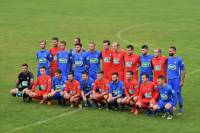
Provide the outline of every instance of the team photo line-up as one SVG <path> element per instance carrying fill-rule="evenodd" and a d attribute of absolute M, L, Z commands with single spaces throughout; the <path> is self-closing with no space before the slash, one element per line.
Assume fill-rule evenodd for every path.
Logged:
<path fill-rule="evenodd" d="M 163 118 L 172 119 L 173 115 L 176 110 L 176 105 L 178 102 L 178 115 L 182 114 L 183 101 L 181 93 L 185 78 L 186 71 L 182 58 L 176 55 L 176 46 L 170 46 L 168 50 L 169 56 L 167 57 L 161 54 L 161 49 L 154 49 L 153 55 L 149 54 L 149 48 L 146 44 L 141 46 L 141 55 L 135 53 L 133 44 L 127 45 L 126 50 L 121 49 L 119 42 L 114 42 L 111 44 L 109 40 L 103 40 L 103 47 L 101 51 L 97 50 L 94 42 L 90 42 L 87 50 L 82 47 L 80 38 L 76 37 L 74 40 L 74 48 L 67 50 L 66 45 L 66 41 L 60 41 L 56 36 L 51 39 L 53 47 L 49 50 L 46 49 L 46 41 L 42 39 L 39 43 L 40 50 L 37 51 L 36 55 L 38 63 L 37 80 L 34 81 L 34 76 L 28 69 L 28 64 L 22 64 L 22 70 L 18 76 L 15 88 L 10 91 L 11 95 L 18 97 L 23 97 L 24 101 L 29 102 L 33 99 L 39 99 L 39 104 L 43 104 L 47 102 L 48 106 L 52 104 L 52 100 L 57 100 L 59 104 L 63 106 L 68 105 L 73 108 L 75 105 L 79 108 L 85 107 L 104 108 L 107 110 L 111 109 L 118 110 L 130 110 L 134 115 L 138 115 L 141 111 L 148 115 L 157 116 L 161 114 Z"/>

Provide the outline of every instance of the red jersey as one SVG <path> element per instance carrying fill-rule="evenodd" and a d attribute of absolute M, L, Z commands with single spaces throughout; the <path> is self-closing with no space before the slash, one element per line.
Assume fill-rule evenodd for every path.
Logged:
<path fill-rule="evenodd" d="M 146 84 L 142 83 L 140 86 L 140 90 L 138 100 L 143 103 L 147 103 L 151 101 L 151 100 L 155 100 L 155 102 L 159 95 L 159 92 L 157 88 L 155 83 L 150 81 L 146 81 L 148 82 Z"/>
<path fill-rule="evenodd" d="M 111 68 L 112 64 L 112 50 L 104 50 L 103 48 L 102 53 L 102 68 L 105 73 L 105 78 L 109 80 L 111 80 L 111 76 L 112 66 Z"/>
<path fill-rule="evenodd" d="M 109 81 L 106 79 L 100 80 L 96 79 L 94 83 L 93 90 L 93 91 L 102 93 L 110 91 L 109 90 Z"/>
<path fill-rule="evenodd" d="M 37 79 L 37 80 L 32 87 L 32 89 L 30 90 L 35 91 L 35 89 L 38 85 L 39 86 L 39 90 L 45 92 L 45 93 L 49 93 L 51 89 L 51 77 L 48 75 L 44 75 L 46 76 L 39 76 Z"/>
<path fill-rule="evenodd" d="M 136 54 L 132 53 L 134 54 L 128 55 L 129 54 L 125 54 L 124 58 L 125 64 L 124 72 L 126 73 L 128 71 L 133 71 L 134 75 L 133 74 L 134 79 L 138 81 L 138 69 L 141 63 L 140 60 L 140 56 Z"/>
<path fill-rule="evenodd" d="M 138 82 L 134 79 L 130 80 L 129 82 L 129 80 L 125 80 L 124 83 L 124 87 L 125 95 L 128 97 L 134 96 L 138 96 L 139 90 L 138 86 Z"/>
<path fill-rule="evenodd" d="M 125 71 L 124 70 L 124 58 L 125 52 L 122 50 L 121 50 L 117 52 L 113 51 L 112 53 L 113 57 L 113 61 L 112 66 L 113 72 Z"/>
<path fill-rule="evenodd" d="M 165 77 L 166 77 L 167 65 L 167 57 L 163 56 L 162 56 L 155 58 L 155 57 L 152 59 L 153 71 L 154 74 L 153 79 L 154 82 L 157 83 L 157 80 L 158 76 L 163 75 Z"/>
<path fill-rule="evenodd" d="M 78 94 L 80 95 L 81 93 L 80 88 L 80 84 L 77 80 L 73 80 L 73 81 L 68 80 L 66 83 L 66 86 L 64 90 L 66 92 L 71 94 L 69 95 L 73 95 L 71 96 Z"/>
<path fill-rule="evenodd" d="M 51 72 L 51 76 L 54 76 L 56 70 L 58 66 L 57 61 L 57 53 L 58 53 L 60 49 L 57 47 L 52 47 L 50 50 L 50 52 L 52 56 L 53 59 L 50 66 Z"/>

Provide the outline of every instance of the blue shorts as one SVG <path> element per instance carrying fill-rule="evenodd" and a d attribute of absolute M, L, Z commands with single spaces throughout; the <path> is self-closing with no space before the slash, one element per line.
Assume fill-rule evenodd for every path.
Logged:
<path fill-rule="evenodd" d="M 78 80 L 80 82 L 82 78 L 82 72 L 80 71 L 74 71 L 74 76 L 75 80 Z"/>
<path fill-rule="evenodd" d="M 97 78 L 97 72 L 91 71 L 89 71 L 89 77 L 93 79 L 95 81 Z"/>
<path fill-rule="evenodd" d="M 181 91 L 181 89 L 180 82 L 181 82 L 180 78 L 176 78 L 174 79 L 168 79 L 168 83 L 176 93 Z"/>
<path fill-rule="evenodd" d="M 159 101 L 157 104 L 160 108 L 161 109 L 165 108 L 166 104 L 170 104 L 174 107 L 177 105 L 172 101 L 164 102 L 166 101 Z"/>
<path fill-rule="evenodd" d="M 60 92 L 56 92 L 52 97 L 52 99 L 60 99 L 61 97 L 61 96 Z"/>

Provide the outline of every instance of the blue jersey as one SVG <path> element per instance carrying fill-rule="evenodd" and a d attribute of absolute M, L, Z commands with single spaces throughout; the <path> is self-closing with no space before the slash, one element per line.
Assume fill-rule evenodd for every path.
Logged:
<path fill-rule="evenodd" d="M 80 83 L 80 88 L 84 93 L 85 94 L 86 94 L 93 89 L 94 81 L 92 78 L 88 78 L 88 80 L 87 81 L 81 80 Z"/>
<path fill-rule="evenodd" d="M 57 54 L 57 58 L 58 68 L 62 71 L 62 75 L 66 77 L 67 77 L 69 72 L 70 72 L 70 63 L 71 65 L 70 57 L 70 53 L 67 51 L 59 51 Z"/>
<path fill-rule="evenodd" d="M 50 50 L 41 50 L 37 51 L 36 55 L 38 62 L 38 69 L 43 66 L 47 68 L 45 69 L 49 69 L 51 60 L 52 57 L 50 52 L 48 51 Z"/>
<path fill-rule="evenodd" d="M 174 102 L 172 103 L 176 102 L 176 95 L 174 91 L 170 85 L 166 84 L 165 86 L 159 86 L 157 87 L 159 91 L 160 97 L 159 96 L 159 101 L 168 102 Z"/>
<path fill-rule="evenodd" d="M 72 65 L 75 65 L 75 67 L 73 67 L 74 72 L 75 71 L 82 72 L 86 70 L 86 53 L 84 52 L 79 53 L 75 52 L 76 53 L 73 53 L 71 57 L 72 63 Z"/>
<path fill-rule="evenodd" d="M 152 61 L 153 55 L 142 55 L 140 56 L 141 62 L 140 74 L 141 74 L 145 73 L 149 75 L 149 77 L 153 77 L 153 70 Z"/>
<path fill-rule="evenodd" d="M 96 50 L 93 52 L 88 51 L 86 55 L 87 56 L 86 60 L 87 58 L 87 64 L 89 67 L 89 72 L 96 72 L 100 71 L 100 64 L 101 56 L 101 52 L 97 50 Z"/>
<path fill-rule="evenodd" d="M 181 76 L 181 71 L 185 69 L 185 66 L 181 58 L 177 56 L 178 57 L 173 57 L 169 56 L 168 59 L 167 74 L 168 79 L 173 79 L 180 78 Z"/>
<path fill-rule="evenodd" d="M 120 79 L 118 82 L 113 82 L 112 80 L 109 84 L 109 93 L 112 94 L 113 97 L 120 95 L 120 96 L 124 96 L 124 84 Z"/>
<path fill-rule="evenodd" d="M 52 89 L 55 90 L 62 90 L 62 92 L 65 88 L 65 85 L 67 80 L 65 76 L 62 76 L 60 79 L 55 77 L 55 75 L 52 79 Z"/>

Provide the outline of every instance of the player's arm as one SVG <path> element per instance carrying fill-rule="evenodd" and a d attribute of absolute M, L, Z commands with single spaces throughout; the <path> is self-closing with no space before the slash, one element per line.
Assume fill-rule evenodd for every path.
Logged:
<path fill-rule="evenodd" d="M 155 103 L 157 99 L 159 96 L 159 91 L 156 85 L 154 85 L 154 94 L 152 98 L 151 103 Z"/>
<path fill-rule="evenodd" d="M 51 90 L 51 78 L 48 78 L 46 91 L 48 94 Z"/>
<path fill-rule="evenodd" d="M 30 79 L 31 77 L 30 82 L 30 84 L 28 88 L 29 89 L 31 89 L 34 83 L 34 76 L 31 72 Z"/>
<path fill-rule="evenodd" d="M 35 91 L 36 86 L 37 88 L 38 82 L 39 79 L 37 79 L 37 80 L 33 85 L 31 89 L 32 92 Z"/>
<path fill-rule="evenodd" d="M 15 87 L 18 88 L 19 88 L 19 74 L 18 77 L 16 81 Z"/>
<path fill-rule="evenodd" d="M 184 63 L 181 58 L 180 62 L 180 66 L 181 74 L 181 83 L 180 83 L 181 85 L 182 87 L 185 81 L 186 72 Z"/>

